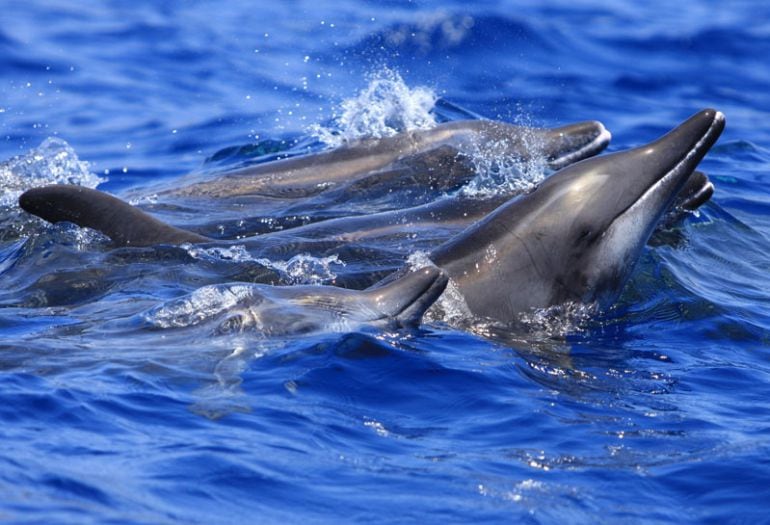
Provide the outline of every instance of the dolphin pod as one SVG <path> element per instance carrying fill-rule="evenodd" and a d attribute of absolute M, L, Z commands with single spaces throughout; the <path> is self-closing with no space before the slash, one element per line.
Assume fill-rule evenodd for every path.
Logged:
<path fill-rule="evenodd" d="M 513 198 L 491 211 L 492 204 L 471 216 L 477 221 L 433 249 L 427 255 L 459 291 L 474 316 L 509 323 L 522 313 L 567 302 L 611 304 L 625 284 L 644 245 L 667 211 L 675 205 L 682 209 L 694 209 L 710 197 L 714 186 L 695 168 L 725 127 L 722 113 L 710 109 L 701 111 L 664 136 L 639 148 L 581 160 L 554 173 L 530 194 Z M 141 245 L 213 242 L 209 238 L 170 226 L 116 198 L 95 190 L 68 186 L 51 186 L 29 190 L 19 198 L 22 208 L 51 222 L 66 221 L 100 230 L 119 245 Z M 389 212 L 399 220 L 381 222 L 384 216 L 329 220 L 290 230 L 286 234 L 313 237 L 335 231 L 340 244 L 361 235 L 361 225 L 367 221 L 393 230 L 419 216 L 419 212 Z M 426 205 L 423 220 L 437 220 L 436 207 L 457 208 L 456 203 L 439 200 Z M 373 289 L 403 281 L 405 269 L 391 275 Z M 576 155 L 561 154 L 559 162 L 586 156 L 584 146 L 575 149 Z M 271 234 L 251 238 L 257 245 L 270 242 Z M 465 226 L 459 214 L 447 212 L 447 216 Z M 369 146 L 366 154 L 378 155 L 378 146 Z M 219 194 L 209 186 L 202 193 Z M 439 295 L 431 293 L 424 296 L 433 301 Z M 371 225 L 363 227 L 364 235 L 373 230 Z M 348 150 L 347 162 L 356 157 Z M 378 167 L 393 162 L 380 160 Z M 296 293 L 310 293 L 301 288 Z"/>
<path fill-rule="evenodd" d="M 296 202 L 285 211 L 290 215 L 302 209 L 327 209 L 335 202 L 346 204 L 362 195 L 389 194 L 397 183 L 421 190 L 432 185 L 441 190 L 458 187 L 475 175 L 467 156 L 480 149 L 485 155 L 525 161 L 536 157 L 546 159 L 549 166 L 556 168 L 598 153 L 607 146 L 611 136 L 600 122 L 588 121 L 555 128 L 528 128 L 490 121 L 459 121 L 439 125 L 431 130 L 412 131 L 377 140 L 368 139 L 338 149 L 271 162 L 228 172 L 214 179 L 155 192 L 161 198 L 215 197 L 219 200 L 236 196 L 257 195 Z M 22 208 L 51 222 L 68 221 L 103 232 L 117 245 L 148 246 L 159 244 L 199 243 L 214 240 L 202 235 L 169 226 L 109 195 L 84 188 L 55 186 L 48 188 L 37 188 L 20 198 Z M 425 209 L 414 210 L 414 216 L 444 216 L 448 208 L 461 209 L 468 217 L 479 218 L 478 213 L 492 211 L 490 205 L 468 199 L 465 206 L 455 207 L 446 202 L 431 204 Z M 373 217 L 370 223 L 409 222 L 401 212 L 387 217 Z M 407 206 L 425 204 L 414 198 Z M 502 203 L 501 199 L 492 199 L 495 205 Z M 358 229 L 366 227 L 358 222 Z"/>

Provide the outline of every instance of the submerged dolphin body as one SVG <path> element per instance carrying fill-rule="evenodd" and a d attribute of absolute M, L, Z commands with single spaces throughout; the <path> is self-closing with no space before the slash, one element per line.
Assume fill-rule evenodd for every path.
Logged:
<path fill-rule="evenodd" d="M 252 330 L 264 336 L 298 335 L 311 332 L 352 331 L 363 325 L 369 325 L 385 328 L 417 326 L 426 309 L 441 295 L 447 283 L 447 277 L 437 268 L 427 267 L 407 274 L 390 283 L 360 291 L 328 286 L 274 286 L 245 283 L 206 286 L 185 297 L 172 300 L 141 315 L 141 321 L 153 328 L 178 328 L 213 322 L 217 333 Z"/>
<path fill-rule="evenodd" d="M 708 182 L 694 169 L 719 136 L 724 126 L 724 115 L 709 108 L 698 113 L 658 140 L 637 148 L 585 160 L 565 168 L 547 179 L 532 193 L 505 204 L 431 253 L 430 259 L 446 272 L 473 314 L 506 323 L 515 321 L 518 315 L 531 310 L 570 302 L 605 305 L 615 299 L 629 276 L 642 249 L 665 212 L 683 189 L 690 186 L 695 196 L 684 196 L 684 202 L 697 203 L 702 190 L 707 192 Z"/>

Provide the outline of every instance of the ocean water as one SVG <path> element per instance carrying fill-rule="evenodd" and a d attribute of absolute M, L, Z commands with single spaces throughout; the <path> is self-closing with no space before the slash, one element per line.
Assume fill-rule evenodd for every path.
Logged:
<path fill-rule="evenodd" d="M 770 523 L 770 112 L 770 5 L 751 1 L 617 2 L 302 1 L 209 3 L 112 0 L 96 3 L 31 0 L 0 10 L 0 518 L 9 523 L 434 523 Z M 103 236 L 68 225 L 49 226 L 17 209 L 16 199 L 25 188 L 61 181 L 96 187 L 128 198 L 175 224 L 226 231 L 246 216 L 250 228 L 280 229 L 271 208 L 228 207 L 211 198 L 199 208 L 163 205 L 148 188 L 290 155 L 320 151 L 339 140 L 474 116 L 545 127 L 598 119 L 613 133 L 610 152 L 652 140 L 705 106 L 725 112 L 728 127 L 701 165 L 716 186 L 712 200 L 649 244 L 616 305 L 587 320 L 535 315 L 531 332 L 503 340 L 468 332 L 438 318 L 415 330 L 389 331 L 369 328 L 266 340 L 257 333 L 215 334 L 208 328 L 148 329 L 135 316 L 208 284 L 253 280 L 267 268 L 287 284 L 330 284 L 361 269 L 341 251 L 253 255 L 238 241 L 219 248 L 114 249 Z M 476 180 L 487 191 L 529 186 L 544 175 L 540 165 L 517 167 L 494 180 Z M 360 213 L 404 204 L 399 193 L 379 202 L 353 202 L 341 212 Z M 329 210 L 308 208 L 295 221 L 321 221 Z M 393 256 L 420 258 L 417 241 Z"/>

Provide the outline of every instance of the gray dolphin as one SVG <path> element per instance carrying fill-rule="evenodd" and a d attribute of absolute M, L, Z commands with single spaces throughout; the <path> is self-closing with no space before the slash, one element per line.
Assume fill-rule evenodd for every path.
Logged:
<path fill-rule="evenodd" d="M 518 315 L 533 309 L 572 302 L 605 306 L 616 298 L 631 272 L 642 249 L 661 218 L 693 174 L 694 169 L 723 131 L 724 115 L 712 108 L 698 113 L 658 140 L 637 148 L 581 161 L 565 168 L 547 179 L 532 193 L 505 204 L 431 253 L 430 259 L 446 272 L 474 314 L 506 323 L 516 320 Z M 697 179 L 691 185 L 698 188 Z"/>
<path fill-rule="evenodd" d="M 181 328 L 205 323 L 214 324 L 214 332 L 254 331 L 265 336 L 295 335 L 313 332 L 334 332 L 355 330 L 364 325 L 386 328 L 408 327 L 417 325 L 426 309 L 441 295 L 448 281 L 442 271 L 432 266 L 408 273 L 387 284 L 359 291 L 329 286 L 274 286 L 245 283 L 237 283 L 205 286 L 187 296 L 167 302 L 140 315 L 140 322 L 151 328 Z"/>
<path fill-rule="evenodd" d="M 218 175 L 214 178 L 180 186 L 180 181 L 174 181 L 174 187 L 154 192 L 161 196 L 192 197 L 198 196 L 213 197 L 257 196 L 286 199 L 305 198 L 332 190 L 340 194 L 341 188 L 351 185 L 344 193 L 353 196 L 360 192 L 362 186 L 371 187 L 375 180 L 380 186 L 407 178 L 417 187 L 455 187 L 470 179 L 475 173 L 467 158 L 477 153 L 524 161 L 541 156 L 553 170 L 597 153 L 605 148 L 611 136 L 600 122 L 588 121 L 550 129 L 515 126 L 507 123 L 482 120 L 445 122 L 427 130 L 408 131 L 387 138 L 364 139 L 336 149 L 246 167 Z"/>
<path fill-rule="evenodd" d="M 170 225 L 159 220 L 118 198 L 100 191 L 73 185 L 52 185 L 28 190 L 19 197 L 19 204 L 24 210 L 39 216 L 52 223 L 71 222 L 81 227 L 88 227 L 107 235 L 117 246 L 148 246 L 156 244 L 173 244 L 211 242 L 209 238 Z"/>

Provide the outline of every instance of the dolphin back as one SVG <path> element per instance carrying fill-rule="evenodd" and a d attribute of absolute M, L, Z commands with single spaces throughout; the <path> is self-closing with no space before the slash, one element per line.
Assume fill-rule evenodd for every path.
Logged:
<path fill-rule="evenodd" d="M 82 227 L 92 228 L 108 236 L 116 244 L 122 246 L 145 246 L 159 244 L 199 243 L 209 241 L 206 237 L 168 225 L 133 206 L 104 192 L 74 185 L 51 185 L 28 190 L 19 197 L 19 204 L 24 210 L 52 223 L 63 222 L 70 222 Z"/>

